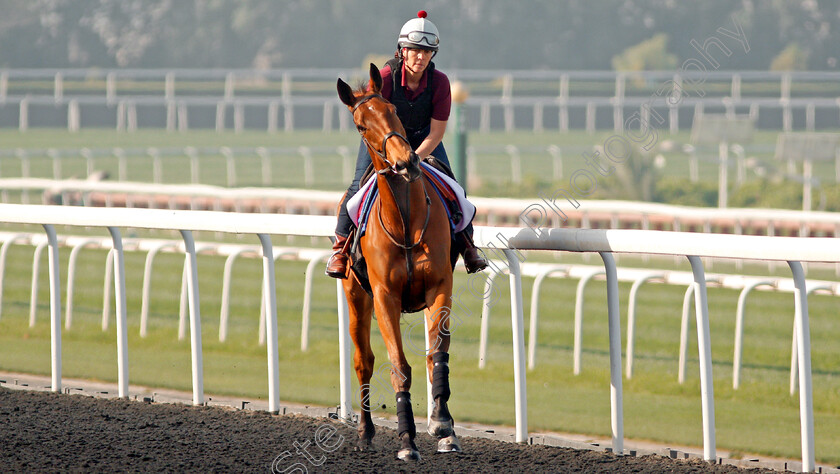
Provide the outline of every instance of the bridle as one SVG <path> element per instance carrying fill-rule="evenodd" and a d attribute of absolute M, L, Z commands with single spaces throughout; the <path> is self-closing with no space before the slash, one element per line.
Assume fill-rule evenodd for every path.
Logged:
<path fill-rule="evenodd" d="M 380 149 L 377 149 L 371 145 L 360 129 L 359 131 L 362 139 L 369 149 L 373 150 L 377 155 L 389 167 L 381 170 L 377 170 L 377 174 L 384 174 L 390 171 L 395 174 L 399 174 L 394 163 L 388 160 L 386 146 L 387 140 L 395 136 L 411 146 L 409 140 L 402 134 L 397 131 L 393 130 L 387 133 L 383 138 Z M 380 94 L 373 94 L 363 98 L 355 104 L 352 110 L 354 116 L 357 109 L 366 102 L 374 98 L 385 100 Z M 419 165 L 419 157 L 412 155 L 412 165 Z M 408 181 L 413 182 L 415 178 Z"/>
<path fill-rule="evenodd" d="M 431 210 L 431 202 L 424 185 L 423 189 L 426 203 L 426 214 L 424 223 L 418 240 L 409 245 L 409 228 L 407 223 L 408 219 L 400 214 L 402 220 L 405 233 L 405 244 L 399 243 L 390 233 L 382 220 L 381 209 L 378 215 L 379 222 L 385 234 L 394 245 L 408 252 L 406 256 L 409 275 L 411 275 L 410 254 L 410 250 L 417 246 L 422 241 L 429 223 Z M 363 131 L 359 130 L 362 139 L 369 149 L 374 151 L 383 161 L 388 167 L 381 170 L 376 170 L 378 174 L 383 175 L 389 172 L 399 175 L 395 165 L 388 160 L 387 155 L 386 143 L 391 137 L 396 137 L 402 140 L 411 146 L 409 140 L 402 134 L 397 131 L 392 130 L 385 135 L 382 140 L 381 149 L 377 149 L 373 147 L 364 135 Z M 371 94 L 358 101 L 353 107 L 352 112 L 355 118 L 355 112 L 362 104 L 374 98 L 378 98 L 384 101 L 386 100 L 379 94 Z M 411 164 L 419 167 L 419 158 L 416 154 L 412 154 L 411 160 Z M 411 183 L 424 174 L 420 172 L 417 178 L 408 179 L 408 182 Z M 408 200 L 408 193 L 406 193 L 406 200 Z M 410 205 L 405 207 L 410 210 Z"/>

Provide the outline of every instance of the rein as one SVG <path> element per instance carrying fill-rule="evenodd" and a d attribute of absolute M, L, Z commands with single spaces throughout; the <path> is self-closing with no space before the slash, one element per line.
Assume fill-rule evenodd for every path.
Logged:
<path fill-rule="evenodd" d="M 424 187 L 424 193 L 426 204 L 426 214 L 424 224 L 419 237 L 417 241 L 410 245 L 402 244 L 398 243 L 394 237 L 390 233 L 385 226 L 381 214 L 381 207 L 379 213 L 377 213 L 380 225 L 381 225 L 384 232 L 391 242 L 398 247 L 404 250 L 410 250 L 412 249 L 422 242 L 424 235 L 427 229 L 430 218 L 430 213 L 431 201 Z"/>
<path fill-rule="evenodd" d="M 405 231 L 405 237 L 404 244 L 400 244 L 391 234 L 387 229 L 382 219 L 381 210 L 377 213 L 380 224 L 385 234 L 394 245 L 404 250 L 409 251 L 421 243 L 429 224 L 431 209 L 431 201 L 424 186 L 423 188 L 426 205 L 426 214 L 424 223 L 418 240 L 412 244 L 408 244 L 409 240 L 409 224 L 400 211 L 400 216 L 403 222 L 403 226 Z M 383 138 L 381 146 L 381 151 L 373 147 L 361 131 L 362 139 L 369 149 L 374 151 L 389 167 L 377 171 L 377 174 L 384 175 L 389 172 L 398 174 L 393 163 L 388 160 L 386 146 L 387 140 L 393 137 L 399 138 L 411 146 L 409 140 L 402 134 L 397 131 L 392 130 L 386 134 Z M 373 94 L 363 98 L 356 103 L 352 109 L 353 115 L 359 107 L 366 102 L 374 98 L 385 100 L 380 94 Z M 393 196 L 393 189 L 386 179 Z M 422 177 L 422 173 L 417 177 Z M 408 182 L 413 182 L 416 178 Z"/>

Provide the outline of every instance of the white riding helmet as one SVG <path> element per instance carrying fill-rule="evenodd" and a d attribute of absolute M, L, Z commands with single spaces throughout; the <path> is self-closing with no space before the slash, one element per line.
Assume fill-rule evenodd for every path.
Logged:
<path fill-rule="evenodd" d="M 404 48 L 418 48 L 437 52 L 439 43 L 439 35 L 437 27 L 430 21 L 426 19 L 427 13 L 422 10 L 418 12 L 418 17 L 410 20 L 404 24 L 400 31 L 398 41 L 398 46 L 401 51 Z"/>

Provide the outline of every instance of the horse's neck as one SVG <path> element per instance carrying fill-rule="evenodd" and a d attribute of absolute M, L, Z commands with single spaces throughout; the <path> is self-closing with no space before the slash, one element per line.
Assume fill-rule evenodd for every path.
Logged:
<path fill-rule="evenodd" d="M 390 232 L 395 235 L 404 231 L 403 225 L 404 221 L 411 229 L 421 227 L 425 215 L 424 180 L 422 176 L 410 184 L 401 177 L 389 174 L 377 175 L 381 207 L 380 211 L 385 224 Z"/>

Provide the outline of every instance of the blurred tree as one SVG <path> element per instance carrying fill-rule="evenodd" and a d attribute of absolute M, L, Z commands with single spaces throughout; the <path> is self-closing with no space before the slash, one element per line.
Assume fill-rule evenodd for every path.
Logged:
<path fill-rule="evenodd" d="M 673 54 L 668 53 L 667 48 L 668 37 L 667 34 L 661 33 L 634 46 L 627 48 L 620 54 L 613 57 L 612 62 L 613 70 L 619 71 L 669 70 L 677 67 L 677 57 Z"/>
<path fill-rule="evenodd" d="M 102 44 L 106 46 L 109 54 L 113 57 L 117 65 L 123 67 L 136 64 L 143 58 L 149 47 L 159 39 L 166 25 L 164 19 L 171 13 L 173 0 L 146 0 L 142 1 L 100 0 L 96 2 L 90 2 L 78 22 L 78 26 L 86 28 L 98 36 Z M 75 62 L 71 56 L 70 61 Z"/>
<path fill-rule="evenodd" d="M 809 53 L 805 51 L 795 42 L 791 43 L 772 60 L 770 67 L 770 71 L 783 71 L 808 70 L 808 63 Z"/>
<path fill-rule="evenodd" d="M 352 68 L 368 54 L 393 55 L 399 26 L 416 14 L 417 6 L 387 0 L 107 0 L 0 0 L 0 67 L 323 67 Z M 730 56 L 718 55 L 721 69 L 768 69 L 777 53 L 793 42 L 808 55 L 808 69 L 840 69 L 840 2 L 829 0 L 743 0 L 736 2 L 685 2 L 674 0 L 535 0 L 525 3 L 502 0 L 426 0 L 422 6 L 441 31 L 442 51 L 434 60 L 444 70 L 473 68 L 500 69 L 611 69 L 611 59 L 631 46 L 666 34 L 668 51 L 680 62 L 698 55 L 691 43 L 716 36 L 732 48 L 742 47 L 734 40 L 721 35 L 720 28 L 735 32 L 737 20 L 753 47 Z"/>
<path fill-rule="evenodd" d="M 602 185 L 597 191 L 598 198 L 630 200 L 652 202 L 656 194 L 656 184 L 659 180 L 661 173 L 654 164 L 654 158 L 657 147 L 649 151 L 644 150 L 637 146 L 633 145 L 628 158 L 619 166 L 615 166 L 613 172 L 602 180 Z"/>

